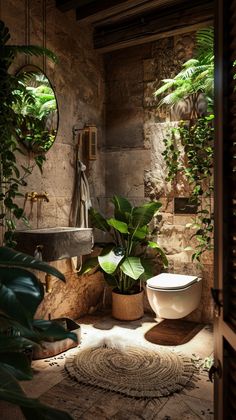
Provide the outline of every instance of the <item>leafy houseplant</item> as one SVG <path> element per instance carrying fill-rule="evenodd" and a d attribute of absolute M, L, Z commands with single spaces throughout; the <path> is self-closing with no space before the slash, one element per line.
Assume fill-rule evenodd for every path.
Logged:
<path fill-rule="evenodd" d="M 23 124 L 24 116 L 16 111 L 18 105 L 22 98 L 32 104 L 32 95 L 28 94 L 26 86 L 22 81 L 22 74 L 15 75 L 10 73 L 10 68 L 16 57 L 19 54 L 38 56 L 46 55 L 51 59 L 56 61 L 56 57 L 50 50 L 37 46 L 32 45 L 26 46 L 9 45 L 10 35 L 9 30 L 1 20 L 0 23 L 0 134 L 1 138 L 0 145 L 0 221 L 5 230 L 4 242 L 9 246 L 15 246 L 13 237 L 16 226 L 16 221 L 19 219 L 26 221 L 23 208 L 18 205 L 16 199 L 21 195 L 20 188 L 27 185 L 26 179 L 32 172 L 33 166 L 17 165 L 17 153 L 22 153 L 20 142 L 19 129 Z M 35 156 L 35 162 L 42 170 L 42 165 L 45 158 L 42 153 Z"/>
<path fill-rule="evenodd" d="M 152 265 L 147 256 L 147 252 L 148 248 L 156 251 L 156 254 L 160 256 L 163 264 L 166 268 L 168 262 L 164 252 L 158 244 L 151 240 L 151 234 L 149 228 L 149 224 L 161 206 L 160 202 L 148 202 L 139 207 L 133 207 L 127 199 L 119 196 L 114 196 L 112 200 L 114 207 L 114 217 L 106 219 L 95 209 L 91 208 L 89 212 L 91 221 L 93 226 L 109 234 L 111 239 L 111 243 L 104 246 L 100 256 L 87 260 L 82 270 L 83 273 L 89 272 L 92 268 L 96 267 L 104 273 L 104 277 L 108 284 L 114 287 L 114 291 L 120 295 L 133 295 L 141 291 L 141 282 L 146 280 L 153 275 L 152 270 Z"/>
<path fill-rule="evenodd" d="M 77 341 L 76 335 L 66 331 L 58 324 L 52 321 L 39 320 L 35 320 L 34 316 L 37 308 L 44 296 L 44 290 L 42 285 L 30 269 L 40 270 L 55 276 L 64 282 L 64 277 L 59 271 L 45 263 L 6 247 L 1 247 L 0 250 L 0 381 L 1 385 L 0 390 L 0 400 L 2 400 L 20 406 L 22 412 L 27 420 L 32 420 L 32 418 L 42 419 L 67 420 L 72 419 L 67 413 L 48 407 L 42 404 L 36 399 L 28 398 L 23 391 L 18 383 L 18 380 L 28 380 L 32 379 L 33 374 L 27 357 L 23 350 L 30 346 L 40 345 L 40 342 L 52 338 L 59 340 L 67 338 Z"/>

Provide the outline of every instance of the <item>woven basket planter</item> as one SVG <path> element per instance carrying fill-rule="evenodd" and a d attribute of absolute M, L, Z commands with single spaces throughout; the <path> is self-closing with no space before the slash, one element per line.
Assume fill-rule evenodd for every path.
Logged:
<path fill-rule="evenodd" d="M 118 320 L 127 321 L 131 321 L 139 319 L 144 315 L 143 300 L 143 290 L 140 291 L 134 294 L 126 295 L 127 294 L 122 294 L 115 290 L 112 290 L 112 316 Z"/>

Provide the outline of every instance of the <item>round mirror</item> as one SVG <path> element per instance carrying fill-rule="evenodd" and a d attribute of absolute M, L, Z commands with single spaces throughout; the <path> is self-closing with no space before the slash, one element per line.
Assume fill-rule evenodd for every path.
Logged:
<path fill-rule="evenodd" d="M 53 89 L 49 80 L 39 67 L 33 66 L 24 66 L 18 74 L 23 88 L 18 91 L 19 99 L 15 104 L 15 111 L 21 116 L 18 134 L 20 140 L 28 150 L 38 153 L 47 152 L 53 144 L 56 138 L 58 127 L 58 106 L 54 90 Z"/>

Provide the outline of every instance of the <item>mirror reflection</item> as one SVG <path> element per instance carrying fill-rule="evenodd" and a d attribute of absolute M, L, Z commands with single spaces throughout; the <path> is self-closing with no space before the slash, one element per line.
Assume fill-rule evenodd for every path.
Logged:
<path fill-rule="evenodd" d="M 46 76 L 39 68 L 32 66 L 25 66 L 19 73 L 20 80 L 23 85 L 23 89 L 19 91 L 19 99 L 15 104 L 15 111 L 23 118 L 20 118 L 21 123 L 18 132 L 19 139 L 25 146 L 28 150 L 36 152 L 47 152 L 55 141 L 58 127 L 58 108 L 55 93 L 51 85 L 49 80 Z"/>

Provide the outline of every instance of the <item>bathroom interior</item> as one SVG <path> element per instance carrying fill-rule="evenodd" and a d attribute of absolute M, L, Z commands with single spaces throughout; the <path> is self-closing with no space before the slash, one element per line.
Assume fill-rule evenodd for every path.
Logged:
<path fill-rule="evenodd" d="M 56 62 L 45 56 L 18 54 L 10 68 L 11 74 L 27 71 L 45 75 L 55 96 L 56 114 L 53 139 L 44 151 L 42 168 L 34 163 L 39 151 L 22 141 L 21 147 L 24 152 L 17 155 L 17 167 L 32 167 L 25 183 L 18 188 L 21 196 L 14 198 L 28 222 L 19 217 L 14 234 L 17 251 L 26 253 L 60 271 L 64 275 L 65 282 L 48 273 L 36 271 L 37 277 L 43 286 L 44 296 L 35 313 L 35 319 L 52 320 L 62 319 L 78 334 L 78 343 L 66 338 L 56 351 L 52 346 L 38 347 L 31 362 L 34 375 L 30 381 L 20 380 L 20 385 L 27 396 L 64 413 L 51 413 L 51 418 L 96 419 L 161 419 L 213 419 L 213 385 L 209 377 L 209 370 L 213 363 L 213 318 L 214 308 L 211 290 L 214 284 L 214 253 L 211 245 L 197 258 L 192 258 L 204 237 L 196 234 L 196 221 L 199 209 L 192 197 L 192 183 L 181 173 L 168 180 L 168 163 L 164 152 L 167 144 L 182 119 L 189 125 L 192 104 L 186 102 L 174 107 L 158 106 L 160 98 L 153 93 L 161 86 L 163 79 L 172 79 L 183 69 L 182 64 L 195 57 L 197 31 L 213 26 L 213 1 L 197 2 L 188 8 L 183 0 L 151 1 L 120 1 L 104 6 L 93 0 L 76 1 L 48 0 L 0 0 L 0 18 L 10 30 L 10 45 L 38 45 L 53 52 L 57 58 Z M 106 280 L 108 271 L 96 269 L 109 242 L 108 234 L 97 226 L 88 210 L 93 208 L 111 222 L 114 210 L 131 203 L 132 208 L 143 208 L 144 203 L 160 203 L 148 220 L 151 244 L 147 256 L 154 261 L 154 272 L 143 285 L 141 314 L 125 318 L 124 306 L 121 315 L 116 315 L 113 305 L 112 287 Z M 98 347 L 126 354 L 130 345 L 138 351 L 155 352 L 166 357 L 169 370 L 162 380 L 176 371 L 167 357 L 187 356 L 191 374 L 182 387 L 158 394 L 142 398 L 110 387 L 81 383 L 70 364 L 76 354 L 84 350 Z M 32 415 L 6 399 L 0 402 L 3 419 L 33 419 Z M 205 183 L 206 194 L 201 200 L 201 211 L 209 214 L 213 207 L 213 188 Z M 145 34 L 146 14 L 161 26 L 152 36 Z M 197 105 L 200 116 L 208 115 L 205 100 L 201 96 Z M 180 151 L 177 159 L 181 159 L 185 151 L 177 135 L 174 139 Z M 112 257 L 123 258 L 123 250 L 116 247 Z M 184 9 L 181 25 L 175 11 Z M 174 24 L 162 18 L 173 12 Z M 86 271 L 92 256 L 98 263 Z M 133 27 L 125 26 L 126 19 L 132 20 Z M 5 228 L 1 229 L 3 246 Z M 37 407 L 44 419 L 43 408 Z M 208 233 L 212 240 L 210 227 Z"/>

